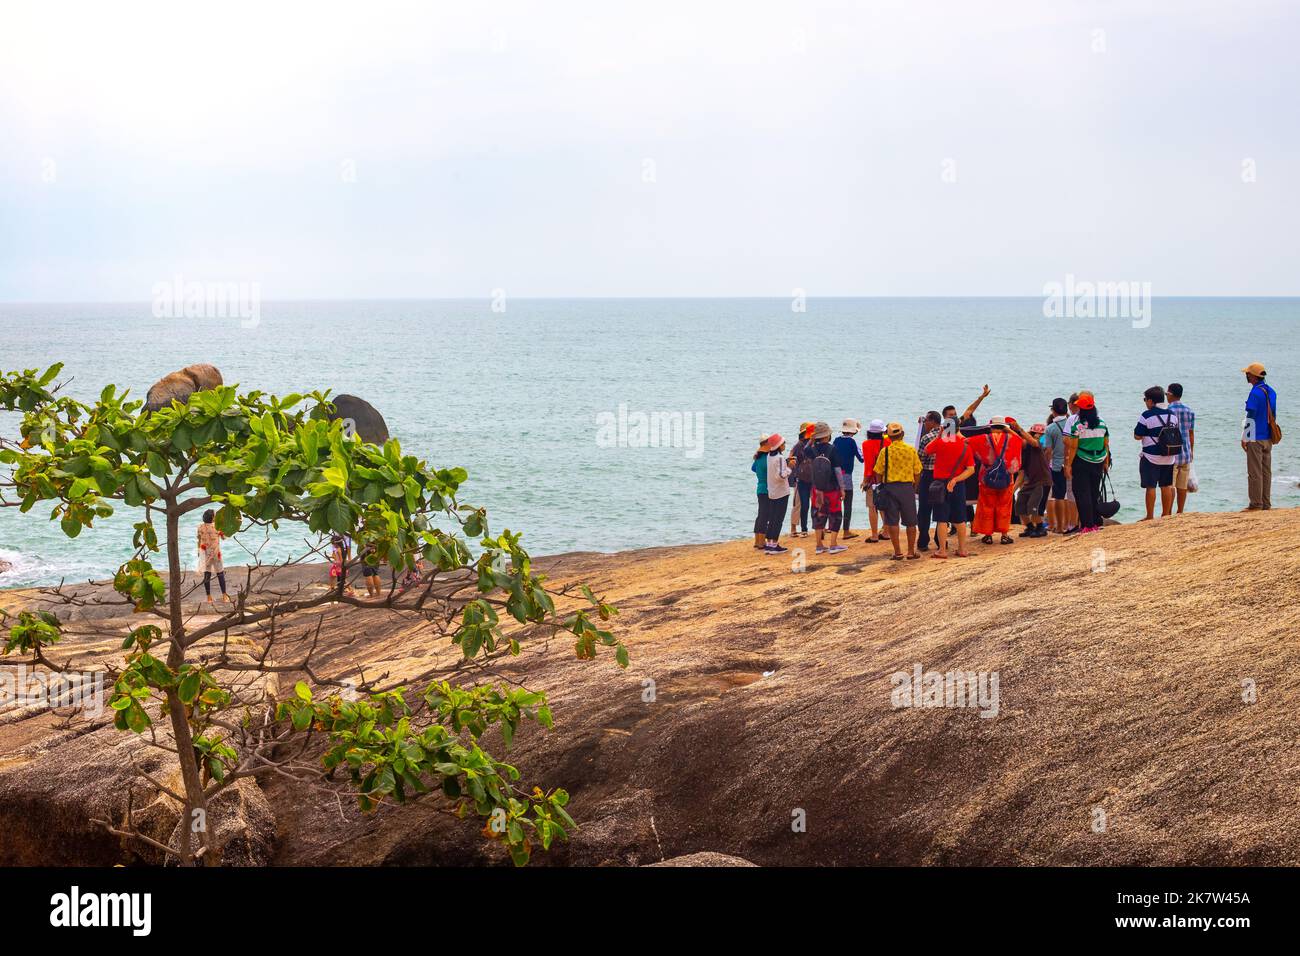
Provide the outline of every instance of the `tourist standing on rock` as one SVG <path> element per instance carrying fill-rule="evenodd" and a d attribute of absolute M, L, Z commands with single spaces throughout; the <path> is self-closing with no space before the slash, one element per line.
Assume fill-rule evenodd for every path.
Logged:
<path fill-rule="evenodd" d="M 1161 501 L 1161 517 L 1171 516 L 1174 498 L 1174 464 L 1183 440 L 1176 413 L 1169 408 L 1165 390 L 1159 386 L 1151 386 L 1144 393 L 1146 408 L 1135 425 L 1134 438 L 1143 444 L 1139 460 L 1141 485 L 1145 491 L 1146 516 L 1140 521 L 1153 520 L 1157 488 Z"/>
<path fill-rule="evenodd" d="M 922 485 L 922 494 L 930 494 L 936 537 L 936 549 L 931 558 L 944 559 L 948 558 L 946 538 L 949 524 L 954 525 L 958 539 L 957 557 L 967 557 L 967 512 L 965 494 L 965 482 L 975 471 L 974 460 L 965 437 L 960 434 L 956 417 L 948 417 L 944 422 L 941 435 L 929 443 L 927 450 L 932 454 L 934 479 L 929 490 Z"/>
<path fill-rule="evenodd" d="M 922 466 L 922 470 L 918 483 L 918 550 L 924 552 L 929 550 L 930 540 L 930 526 L 932 515 L 932 507 L 929 495 L 929 488 L 934 476 L 933 469 L 934 459 L 932 454 L 928 453 L 928 446 L 941 435 L 941 417 L 938 411 L 929 411 L 922 419 L 922 431 L 916 447 Z"/>
<path fill-rule="evenodd" d="M 1079 514 L 1080 534 L 1099 531 L 1104 523 L 1100 511 L 1102 478 L 1109 469 L 1111 461 L 1108 427 L 1098 414 L 1094 397 L 1090 393 L 1080 392 L 1075 403 L 1078 412 L 1067 436 L 1065 467 L 1066 478 L 1071 481 Z"/>
<path fill-rule="evenodd" d="M 778 543 L 791 490 L 790 480 L 792 476 L 791 460 L 785 457 L 785 441 L 779 433 L 775 433 L 767 438 L 767 486 L 768 503 L 764 550 L 767 554 L 780 554 L 789 551 Z"/>
<path fill-rule="evenodd" d="M 1022 441 L 1021 459 L 1022 463 L 1017 482 L 1016 510 L 1024 527 L 1019 537 L 1047 537 L 1043 519 L 1047 497 L 1052 487 L 1052 477 L 1047 450 L 1040 442 L 1046 430 L 1046 424 L 1036 423 L 1026 433 L 1017 426 L 1013 426 Z"/>
<path fill-rule="evenodd" d="M 221 547 L 221 541 L 224 535 L 215 528 L 215 510 L 209 509 L 203 512 L 202 520 L 197 533 L 198 557 L 198 570 L 203 576 L 203 585 L 209 605 L 213 603 L 211 591 L 211 575 L 216 575 L 223 601 L 230 601 L 227 591 Z"/>
<path fill-rule="evenodd" d="M 382 593 L 382 585 L 379 577 L 380 559 L 376 545 L 372 543 L 366 545 L 361 554 L 362 571 L 367 591 L 367 596 L 371 598 L 379 598 Z"/>
<path fill-rule="evenodd" d="M 874 419 L 869 423 L 866 437 L 863 441 L 861 457 L 864 463 L 864 475 L 861 487 L 866 493 L 871 534 L 867 542 L 874 543 L 879 541 L 879 516 L 873 492 L 874 487 L 880 480 L 876 473 L 876 464 L 881 450 L 889 445 L 890 441 L 885 434 L 885 423 L 879 419 Z"/>
<path fill-rule="evenodd" d="M 856 419 L 846 418 L 842 423 L 842 434 L 832 442 L 841 468 L 840 481 L 843 514 L 842 531 L 842 539 L 854 539 L 858 535 L 850 530 L 850 524 L 855 490 L 854 485 L 854 471 L 855 463 L 864 461 L 855 437 L 862 425 Z"/>
<path fill-rule="evenodd" d="M 1022 440 L 1018 435 L 1012 434 L 1005 418 L 995 417 L 990 420 L 988 434 L 980 434 L 969 439 L 973 455 L 981 466 L 979 478 L 979 496 L 972 531 L 986 544 L 992 544 L 992 534 L 999 533 L 1001 544 L 1012 544 L 1013 540 L 1009 535 L 1014 494 L 1015 475 L 1020 470 L 1022 457 Z"/>
<path fill-rule="evenodd" d="M 1064 468 L 1066 444 L 1066 435 L 1068 431 L 1069 408 L 1066 399 L 1058 397 L 1052 403 L 1042 441 L 1049 458 L 1051 486 L 1051 498 L 1049 504 L 1049 522 L 1053 531 L 1060 534 L 1073 533 L 1074 524 L 1070 506 L 1073 497 L 1068 488 Z"/>
<path fill-rule="evenodd" d="M 848 549 L 836 542 L 842 523 L 842 495 L 840 477 L 842 471 L 837 454 L 830 440 L 830 426 L 824 422 L 816 422 L 813 434 L 813 443 L 810 447 L 810 459 L 812 470 L 812 507 L 815 536 L 815 554 L 838 554 Z"/>
<path fill-rule="evenodd" d="M 1247 460 L 1249 506 L 1245 510 L 1271 510 L 1271 448 L 1282 437 L 1276 423 L 1276 391 L 1265 382 L 1266 372 L 1263 364 L 1255 362 L 1242 369 L 1251 388 L 1246 401 L 1246 415 L 1241 444 Z"/>
<path fill-rule="evenodd" d="M 885 527 L 894 550 L 892 560 L 904 560 L 900 544 L 900 520 L 906 531 L 908 548 L 906 559 L 916 559 L 917 521 L 916 487 L 922 471 L 921 461 L 914 447 L 904 441 L 904 427 L 896 422 L 889 424 L 886 434 L 888 444 L 875 459 L 874 471 L 879 480 Z"/>
<path fill-rule="evenodd" d="M 1175 458 L 1174 471 L 1174 484 L 1177 514 L 1183 514 L 1188 494 L 1194 448 L 1195 415 L 1192 409 L 1182 401 L 1184 387 L 1178 383 L 1171 383 L 1166 390 L 1170 410 L 1176 413 L 1181 437 L 1181 448 Z"/>
<path fill-rule="evenodd" d="M 809 530 L 809 514 L 811 506 L 812 478 L 812 462 L 808 454 L 811 448 L 814 423 L 806 422 L 800 426 L 799 437 L 792 449 L 792 455 L 795 460 L 796 499 L 795 510 L 798 517 L 798 525 L 801 531 L 795 532 L 795 515 L 792 513 L 792 536 L 807 537 Z"/>
<path fill-rule="evenodd" d="M 977 461 L 975 470 L 967 480 L 966 488 L 967 516 L 967 522 L 973 531 L 974 520 L 979 492 L 979 484 L 978 477 L 980 465 Z M 972 429 L 978 426 L 975 413 L 983 401 L 990 393 L 990 388 L 986 383 L 976 399 L 957 417 L 959 428 L 964 429 Z M 949 409 L 944 409 L 944 416 L 949 417 Z M 955 407 L 950 406 L 951 411 L 955 412 Z"/>
<path fill-rule="evenodd" d="M 767 447 L 768 437 L 759 441 L 758 449 L 754 455 L 751 468 L 757 479 L 757 514 L 754 526 L 754 548 L 759 551 L 765 547 L 769 503 L 768 490 L 768 451 Z"/>

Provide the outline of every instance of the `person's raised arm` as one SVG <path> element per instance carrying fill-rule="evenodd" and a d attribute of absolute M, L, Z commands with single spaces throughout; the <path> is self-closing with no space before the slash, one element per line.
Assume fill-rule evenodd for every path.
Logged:
<path fill-rule="evenodd" d="M 990 390 L 989 385 L 985 384 L 980 395 L 969 405 L 963 414 L 962 420 L 972 417 L 977 409 L 985 398 L 990 394 Z"/>

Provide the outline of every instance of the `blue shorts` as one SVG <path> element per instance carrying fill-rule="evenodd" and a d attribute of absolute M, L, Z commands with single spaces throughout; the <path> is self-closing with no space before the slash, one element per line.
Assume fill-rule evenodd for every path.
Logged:
<path fill-rule="evenodd" d="M 1156 464 L 1143 455 L 1140 459 L 1140 479 L 1142 488 L 1171 487 L 1174 483 L 1174 464 Z"/>
<path fill-rule="evenodd" d="M 953 491 L 946 492 L 945 501 L 934 513 L 933 518 L 936 522 L 943 521 L 959 524 L 964 523 L 968 520 L 965 482 L 957 482 Z"/>
<path fill-rule="evenodd" d="M 1052 488 L 1051 493 L 1051 498 L 1055 500 L 1065 500 L 1067 496 L 1067 483 L 1063 469 L 1051 471 Z"/>

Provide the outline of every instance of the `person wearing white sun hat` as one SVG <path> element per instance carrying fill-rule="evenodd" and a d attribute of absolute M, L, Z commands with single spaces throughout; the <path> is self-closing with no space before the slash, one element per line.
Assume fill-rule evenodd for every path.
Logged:
<path fill-rule="evenodd" d="M 875 543 L 879 541 L 879 513 L 874 500 L 873 489 L 879 480 L 874 471 L 877 458 L 883 448 L 889 446 L 890 440 L 885 434 L 886 426 L 882 419 L 872 419 L 868 425 L 866 438 L 861 443 L 861 459 L 864 464 L 864 476 L 860 487 L 866 492 L 866 496 L 871 533 L 868 542 Z"/>
<path fill-rule="evenodd" d="M 842 493 L 843 528 L 842 539 L 855 539 L 858 535 L 850 530 L 854 491 L 853 479 L 855 462 L 862 462 L 863 458 L 854 436 L 861 430 L 861 422 L 852 418 L 846 418 L 841 425 L 842 434 L 832 442 L 840 465 L 840 485 Z"/>

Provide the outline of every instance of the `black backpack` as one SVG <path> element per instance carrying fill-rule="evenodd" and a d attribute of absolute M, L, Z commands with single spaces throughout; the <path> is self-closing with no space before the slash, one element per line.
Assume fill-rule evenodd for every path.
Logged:
<path fill-rule="evenodd" d="M 1156 438 L 1156 442 L 1157 454 L 1168 455 L 1177 455 L 1181 453 L 1182 447 L 1182 434 L 1175 418 L 1171 412 L 1169 417 L 1161 419 L 1162 426 Z"/>
<path fill-rule="evenodd" d="M 839 491 L 839 483 L 835 473 L 836 469 L 834 464 L 823 449 L 812 461 L 812 484 L 815 489 L 825 492 Z"/>

